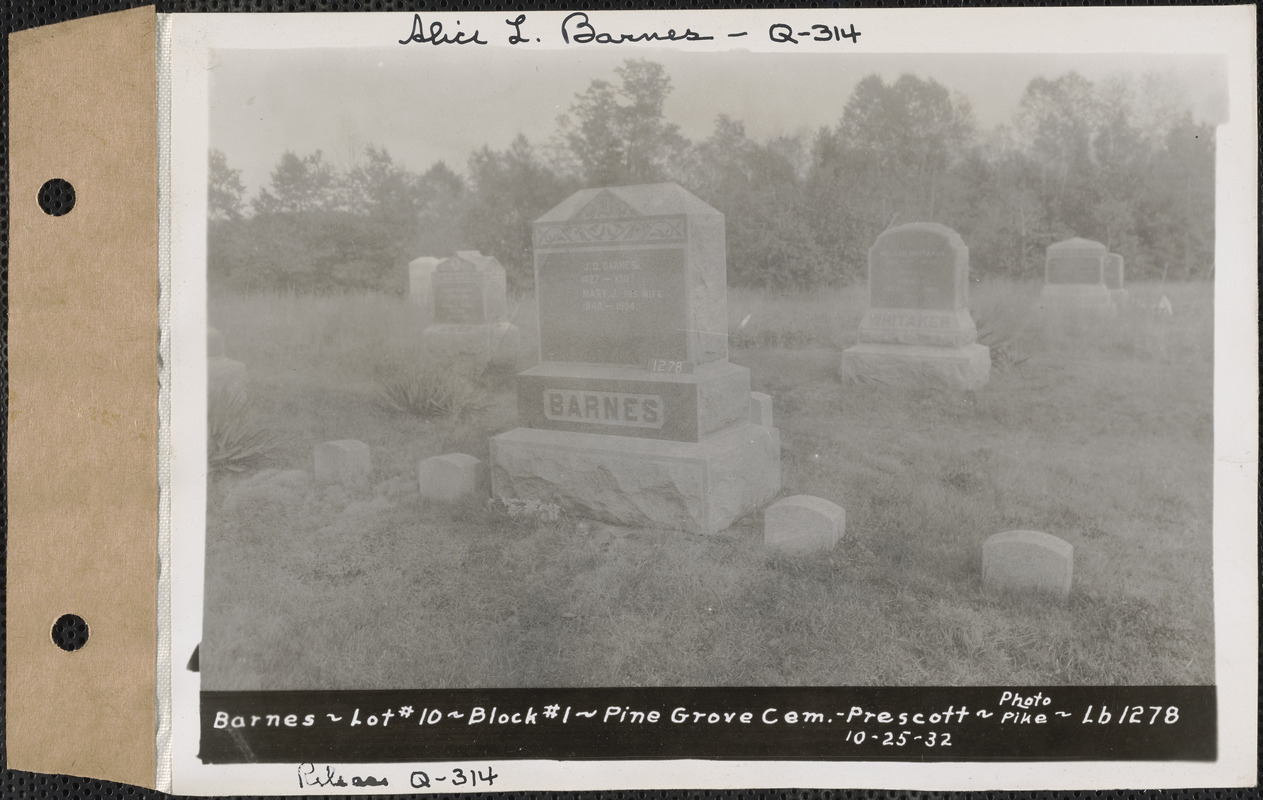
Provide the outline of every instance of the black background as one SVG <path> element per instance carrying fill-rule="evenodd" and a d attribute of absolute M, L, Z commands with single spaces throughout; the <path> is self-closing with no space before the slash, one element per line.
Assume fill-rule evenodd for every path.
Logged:
<path fill-rule="evenodd" d="M 886 798 L 949 800 L 1018 800 L 1022 798 L 1073 798 L 1077 800 L 1139 800 L 1158 796 L 1182 800 L 1242 800 L 1261 796 L 1257 787 L 1248 789 L 1223 789 L 1209 788 L 1173 791 L 1049 792 L 979 792 L 963 793 L 856 790 L 806 790 L 794 789 L 699 791 L 621 791 L 594 793 L 465 793 L 459 797 L 555 798 L 600 797 L 621 800 L 648 800 L 655 798 L 794 800 L 852 800 Z M 152 4 L 143 0 L 0 0 L 0 64 L 3 68 L 5 101 L 0 113 L 0 136 L 5 140 L 0 165 L 0 299 L 5 319 L 4 346 L 7 354 L 8 264 L 8 34 L 13 31 Z M 439 11 L 514 11 L 549 10 L 553 4 L 542 2 L 495 3 L 448 0 L 409 2 L 404 0 L 156 0 L 158 12 Z M 5 770 L 0 787 L 0 798 L 158 798 L 167 796 L 151 790 L 104 781 Z M 831 8 L 842 4 L 808 0 L 794 4 L 761 2 L 729 3 L 704 3 L 675 0 L 633 3 L 572 0 L 561 7 L 578 10 L 629 8 L 678 9 L 804 7 Z M 869 7 L 910 8 L 979 6 L 992 7 L 1019 5 L 1012 2 L 868 2 L 854 4 Z M 3 365 L 4 392 L 0 438 L 7 448 L 7 356 Z M 0 565 L 6 569 L 7 519 Z M 1069 6 L 1081 3 L 1042 2 L 1037 5 Z M 0 758 L 5 757 L 3 731 L 0 726 Z M 1125 5 L 1154 6 L 1168 3 L 1138 2 Z M 0 636 L 0 659 L 4 654 L 4 640 Z M 0 612 L 4 606 L 4 595 L 0 591 Z M 5 676 L 0 672 L 0 689 Z"/>
<path fill-rule="evenodd" d="M 516 759 L 704 758 L 718 760 L 924 761 L 1139 760 L 1213 761 L 1217 749 L 1215 687 L 866 687 L 628 687 L 620 688 L 202 692 L 200 758 L 207 763 L 330 763 L 419 762 Z M 660 712 L 657 723 L 604 722 L 609 708 Z M 412 705 L 415 714 L 382 721 L 375 715 Z M 510 720 L 498 724 L 474 719 L 473 708 Z M 543 712 L 548 705 L 566 709 L 563 725 Z M 1006 689 L 1034 702 L 1001 704 Z M 823 715 L 815 721 L 788 716 L 805 710 Z M 873 714 L 889 712 L 887 722 L 856 713 L 857 707 Z M 1178 717 L 1168 724 L 1162 713 L 1178 708 Z M 535 720 L 512 723 L 515 713 L 523 720 L 533 709 Z M 674 709 L 685 709 L 685 720 L 671 719 Z M 418 724 L 426 710 L 438 712 L 424 724 Z M 1044 722 L 1018 722 L 1040 716 Z M 301 723 L 311 713 L 310 727 Z"/>

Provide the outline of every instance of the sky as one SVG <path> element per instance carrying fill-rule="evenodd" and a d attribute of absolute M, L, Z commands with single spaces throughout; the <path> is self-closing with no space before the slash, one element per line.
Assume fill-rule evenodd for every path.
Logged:
<path fill-rule="evenodd" d="M 443 61 L 427 61 L 425 69 L 400 48 L 275 50 L 216 50 L 211 58 L 209 146 L 224 151 L 230 167 L 240 170 L 249 197 L 265 184 L 281 155 L 288 150 L 303 155 L 319 150 L 335 165 L 345 166 L 353 151 L 369 143 L 385 147 L 396 161 L 419 173 L 440 160 L 462 174 L 470 153 L 484 145 L 503 150 L 519 132 L 540 147 L 553 136 L 558 118 L 595 77 L 618 83 L 614 71 L 630 55 L 625 51 L 553 51 L 490 60 L 478 52 L 448 51 Z M 673 84 L 664 114 L 692 141 L 709 136 L 720 113 L 744 122 L 747 135 L 758 141 L 836 124 L 855 84 L 873 72 L 891 82 L 904 72 L 932 79 L 969 98 L 980 127 L 988 129 L 1010 120 L 1029 81 L 1037 76 L 1056 77 L 1072 70 L 1095 82 L 1118 73 L 1136 77 L 1153 70 L 1168 76 L 1178 100 L 1203 121 L 1227 121 L 1225 63 L 1217 56 L 1175 55 L 1083 55 L 891 54 L 863 55 L 707 53 L 641 49 L 635 55 L 664 64 Z"/>

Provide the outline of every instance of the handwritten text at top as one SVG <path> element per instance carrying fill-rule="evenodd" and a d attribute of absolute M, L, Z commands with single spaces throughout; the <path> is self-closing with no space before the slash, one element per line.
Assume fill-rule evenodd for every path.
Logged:
<path fill-rule="evenodd" d="M 695 42 L 715 40 L 719 34 L 699 31 L 689 27 L 660 30 L 612 30 L 585 12 L 574 12 L 563 18 L 559 31 L 562 43 L 569 45 L 612 45 L 651 42 Z M 768 27 L 767 36 L 772 43 L 791 46 L 809 42 L 825 43 L 832 42 L 857 44 L 861 33 L 853 25 L 819 23 L 797 26 L 777 21 Z M 479 28 L 462 27 L 459 19 L 449 24 L 433 19 L 427 24 L 418 12 L 413 18 L 410 32 L 398 44 L 463 45 L 485 45 L 490 42 Z M 523 13 L 503 21 L 508 27 L 507 44 L 516 45 L 543 42 L 542 36 L 533 36 L 528 27 L 527 15 Z M 742 30 L 722 33 L 727 38 L 745 37 L 751 32 Z"/>

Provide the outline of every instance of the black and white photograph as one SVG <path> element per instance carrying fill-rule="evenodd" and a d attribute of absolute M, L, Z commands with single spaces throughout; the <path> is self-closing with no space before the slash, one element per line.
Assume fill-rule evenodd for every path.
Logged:
<path fill-rule="evenodd" d="M 1082 687 L 1167 687 L 1209 703 L 1211 742 L 1157 758 L 1213 759 L 1217 669 L 1216 547 L 1226 538 L 1216 487 L 1218 305 L 1225 280 L 1253 292 L 1252 263 L 1224 262 L 1221 127 L 1254 115 L 1230 103 L 1229 58 L 1220 52 L 883 52 L 877 29 L 838 11 L 776 15 L 392 14 L 379 46 L 208 45 L 198 147 L 172 150 L 204 159 L 202 262 L 171 265 L 205 328 L 202 584 L 195 648 L 172 655 L 203 692 L 201 728 L 235 748 L 270 723 L 218 708 L 205 697 L 507 690 L 723 691 L 1016 687 L 987 709 L 1069 715 L 1080 728 L 1123 720 L 1128 706 L 1065 700 Z M 356 723 L 425 726 L 422 707 L 395 703 L 384 711 L 355 701 Z M 909 725 L 918 749 L 837 755 L 922 760 L 932 729 Z M 821 726 L 855 744 L 857 700 Z M 591 704 L 607 724 L 648 712 L 616 700 Z M 794 725 L 797 712 L 754 704 L 754 723 Z M 1146 702 L 1145 722 L 1173 725 L 1173 704 Z M 660 717 L 695 711 L 669 700 Z M 587 706 L 560 700 L 553 717 Z"/>

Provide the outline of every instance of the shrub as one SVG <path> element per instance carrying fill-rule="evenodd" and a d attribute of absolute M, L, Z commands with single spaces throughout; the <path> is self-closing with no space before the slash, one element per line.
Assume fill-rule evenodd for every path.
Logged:
<path fill-rule="evenodd" d="M 977 329 L 977 342 L 990 348 L 990 356 L 993 367 L 1002 370 L 1017 366 L 1026 361 L 1030 356 L 1020 351 L 1016 344 L 1016 340 L 1026 324 L 1023 313 L 1012 306 L 998 302 L 978 304 L 971 312 Z"/>
<path fill-rule="evenodd" d="M 250 467 L 261 458 L 281 445 L 281 437 L 265 426 L 254 412 L 243 392 L 231 390 L 227 387 L 221 387 L 208 396 L 208 461 L 211 472 L 221 471 L 240 472 Z"/>

